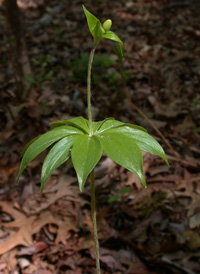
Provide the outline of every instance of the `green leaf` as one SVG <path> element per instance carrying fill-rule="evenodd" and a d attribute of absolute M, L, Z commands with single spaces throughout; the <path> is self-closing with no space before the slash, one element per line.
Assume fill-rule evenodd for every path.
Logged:
<path fill-rule="evenodd" d="M 101 39 L 103 37 L 107 39 L 109 39 L 118 43 L 120 49 L 120 53 L 123 58 L 123 56 L 124 52 L 123 43 L 117 35 L 113 32 L 109 30 L 108 30 L 111 26 L 112 25 L 112 21 L 109 19 L 104 22 L 105 24 L 105 30 L 104 28 L 98 19 L 86 9 L 84 5 L 83 4 L 83 9 L 88 23 L 89 29 L 96 42 L 98 43 Z"/>
<path fill-rule="evenodd" d="M 122 59 L 121 52 L 119 48 L 113 45 L 112 48 L 114 52 L 118 58 L 121 63 Z"/>
<path fill-rule="evenodd" d="M 25 152 L 32 143 L 38 139 L 41 135 L 38 136 L 34 138 L 26 144 L 19 158 L 20 160 L 22 158 Z"/>
<path fill-rule="evenodd" d="M 122 196 L 123 195 L 127 193 L 130 193 L 130 188 L 129 187 L 125 187 L 121 189 L 120 188 L 119 192 Z"/>
<path fill-rule="evenodd" d="M 90 32 L 93 36 L 95 39 L 95 29 L 98 22 L 100 23 L 99 20 L 100 19 L 98 19 L 86 9 L 84 5 L 83 4 L 83 8 L 88 24 L 88 25 Z"/>
<path fill-rule="evenodd" d="M 102 26 L 100 22 L 101 21 L 98 21 L 95 27 L 94 32 L 94 37 L 97 43 L 98 42 L 100 41 L 102 37 L 105 32 L 105 31 Z"/>
<path fill-rule="evenodd" d="M 98 131 L 97 129 L 96 134 L 98 134 L 104 131 L 105 131 L 116 128 L 121 127 L 127 126 L 128 127 L 132 128 L 136 130 L 141 130 L 139 131 L 148 132 L 144 128 L 137 125 L 129 124 L 126 123 L 126 124 L 120 121 L 116 120 L 113 118 L 107 118 L 109 119 L 105 119 L 102 123 L 100 127 L 99 125 Z"/>
<path fill-rule="evenodd" d="M 130 124 L 126 124 L 120 121 L 114 119 L 114 118 L 111 117 L 99 122 L 93 122 L 93 133 L 99 134 L 100 133 L 104 131 L 108 130 L 112 128 L 121 127 L 125 126 L 125 125 L 134 129 L 143 130 L 141 131 L 148 132 L 145 129 L 139 126 Z"/>
<path fill-rule="evenodd" d="M 82 136 L 78 136 L 72 148 L 71 155 L 73 164 L 76 171 L 79 183 L 80 192 L 81 191 L 82 191 L 86 180 L 89 174 L 101 158 L 102 152 L 101 146 L 99 141 L 97 137 L 93 135 L 94 136 L 84 135 L 80 135 Z"/>
<path fill-rule="evenodd" d="M 37 156 L 48 147 L 55 142 L 69 135 L 77 134 L 80 135 L 84 133 L 80 130 L 74 127 L 70 126 L 61 126 L 59 127 L 54 129 L 42 135 L 38 138 L 34 140 L 34 142 L 29 145 L 24 154 L 20 165 L 17 182 L 18 180 L 19 182 L 19 178 L 21 175 L 26 166 Z"/>
<path fill-rule="evenodd" d="M 123 125 L 124 125 L 124 123 L 120 121 L 116 120 L 113 118 L 107 118 L 109 119 L 104 119 L 106 120 L 102 121 L 97 131 L 96 130 L 96 134 L 100 134 L 102 132 L 110 129 L 113 128 Z"/>
<path fill-rule="evenodd" d="M 87 120 L 81 116 L 80 117 L 76 117 L 71 119 L 65 120 L 61 120 L 55 121 L 50 124 L 51 129 L 55 128 L 62 125 L 67 125 L 65 124 L 71 125 L 78 128 L 84 132 L 84 133 L 89 134 L 89 124 L 88 120 Z"/>
<path fill-rule="evenodd" d="M 34 78 L 32 75 L 32 77 L 30 76 L 31 77 L 28 76 L 23 78 L 25 79 L 24 80 L 29 83 L 36 85 L 37 83 Z"/>
<path fill-rule="evenodd" d="M 47 180 L 55 169 L 56 169 L 66 161 L 70 156 L 70 150 L 73 144 L 77 137 L 77 135 L 70 135 L 72 136 L 68 136 L 62 139 L 54 145 L 52 149 L 50 150 L 45 159 L 42 167 L 41 180 L 41 192 L 42 192 L 45 186 Z"/>
<path fill-rule="evenodd" d="M 113 195 L 108 199 L 108 203 L 111 203 L 116 201 L 120 199 L 120 196 L 118 195 Z"/>
<path fill-rule="evenodd" d="M 50 71 L 45 75 L 44 80 L 47 80 L 48 79 L 53 75 L 54 71 L 52 70 Z"/>
<path fill-rule="evenodd" d="M 105 132 L 109 134 L 111 132 L 114 134 L 118 134 L 119 132 L 122 136 L 126 136 L 132 139 L 135 144 L 142 150 L 153 154 L 159 156 L 163 158 L 168 165 L 170 165 L 169 164 L 164 151 L 163 149 L 157 141 L 150 135 L 146 132 L 137 127 L 132 127 L 134 126 L 129 124 L 125 124 L 111 129 Z"/>
<path fill-rule="evenodd" d="M 92 124 L 93 130 L 93 134 L 97 132 L 103 124 L 104 123 L 109 120 L 114 120 L 114 118 L 110 117 L 103 120 L 104 121 L 93 122 L 93 126 Z"/>
<path fill-rule="evenodd" d="M 123 42 L 121 40 L 114 32 L 110 31 L 106 31 L 103 35 L 103 37 L 109 39 L 118 43 L 120 49 L 121 55 L 122 56 L 124 55 L 124 51 Z"/>
<path fill-rule="evenodd" d="M 143 171 L 143 157 L 140 149 L 135 143 L 133 139 L 119 132 L 117 132 L 113 129 L 114 130 L 105 131 L 98 135 L 103 150 L 108 156 L 110 158 L 115 162 L 120 165 L 135 173 L 140 180 L 142 184 L 146 187 L 146 183 Z"/>
<path fill-rule="evenodd" d="M 142 131 L 146 133 L 147 133 L 147 130 L 144 128 L 140 126 L 132 124 L 126 123 L 123 124 L 125 125 L 121 125 L 118 127 L 126 127 L 134 129 L 132 130 L 137 130 Z"/>

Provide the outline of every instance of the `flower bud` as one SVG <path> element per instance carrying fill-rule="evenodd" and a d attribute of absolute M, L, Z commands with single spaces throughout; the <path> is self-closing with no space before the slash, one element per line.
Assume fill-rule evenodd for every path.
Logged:
<path fill-rule="evenodd" d="M 112 21 L 109 19 L 108 19 L 102 24 L 104 25 L 102 25 L 104 30 L 106 31 L 110 30 L 110 29 L 112 25 Z"/>

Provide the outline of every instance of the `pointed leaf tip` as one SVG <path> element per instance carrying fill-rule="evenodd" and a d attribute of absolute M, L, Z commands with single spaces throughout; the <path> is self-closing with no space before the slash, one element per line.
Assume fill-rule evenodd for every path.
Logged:
<path fill-rule="evenodd" d="M 136 174 L 136 175 L 144 186 L 146 186 L 145 175 L 144 177 L 143 166 L 143 158 L 142 153 L 140 149 L 134 141 L 133 139 L 128 136 L 121 134 L 113 129 L 114 130 L 108 130 L 101 133 L 98 135 L 103 150 L 108 156 L 110 158 L 115 162 L 120 165 L 126 168 L 132 172 Z"/>
<path fill-rule="evenodd" d="M 121 40 L 114 32 L 110 31 L 106 31 L 104 35 L 102 36 L 105 38 L 109 39 L 118 43 L 120 51 L 122 58 L 124 55 L 124 49 L 123 42 Z"/>
<path fill-rule="evenodd" d="M 52 130 L 42 135 L 38 138 L 35 138 L 33 142 L 29 142 L 30 145 L 28 147 L 24 153 L 23 157 L 20 164 L 20 168 L 19 169 L 17 183 L 23 171 L 30 162 L 35 158 L 43 151 L 47 148 L 54 143 L 67 136 L 72 135 L 80 135 L 84 133 L 79 129 L 71 126 L 61 126 L 58 128 L 52 129 Z"/>
<path fill-rule="evenodd" d="M 141 128 L 140 127 L 128 124 L 123 124 L 123 125 L 113 128 L 112 128 L 104 132 L 107 133 L 111 133 L 116 134 L 120 133 L 122 136 L 126 136 L 132 139 L 135 144 L 142 150 L 161 157 L 162 158 L 163 158 L 168 165 L 169 167 L 169 164 L 164 151 L 160 144 L 150 135 Z"/>
<path fill-rule="evenodd" d="M 96 18 L 93 14 L 88 11 L 84 5 L 82 5 L 87 21 L 90 32 L 94 38 L 96 38 L 95 35 L 95 30 L 98 23 L 99 22 L 100 24 L 99 19 Z"/>
<path fill-rule="evenodd" d="M 84 5 L 82 5 L 87 21 L 90 32 L 94 38 L 96 43 L 98 43 L 103 37 L 114 41 L 118 43 L 120 50 L 120 51 L 122 58 L 124 54 L 124 50 L 123 43 L 120 39 L 114 32 L 110 31 L 110 29 L 112 25 L 112 21 L 109 19 L 106 20 L 103 24 L 103 25 L 101 24 L 99 19 L 89 12 Z"/>
<path fill-rule="evenodd" d="M 42 192 L 48 179 L 51 175 L 54 170 L 55 170 L 66 161 L 70 156 L 70 150 L 73 144 L 77 137 L 76 135 L 72 135 L 62 139 L 54 145 L 52 149 L 50 150 L 45 159 L 42 167 L 41 180 L 41 192 Z"/>

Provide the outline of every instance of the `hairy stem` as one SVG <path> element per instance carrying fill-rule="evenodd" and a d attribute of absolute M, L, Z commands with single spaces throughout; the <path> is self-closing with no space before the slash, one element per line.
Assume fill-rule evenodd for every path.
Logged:
<path fill-rule="evenodd" d="M 91 101 L 91 72 L 93 59 L 97 44 L 98 43 L 95 43 L 91 51 L 89 58 L 88 66 L 87 83 L 87 96 L 88 112 L 88 117 L 89 123 L 90 135 L 94 134 L 93 133 L 92 128 L 92 118 Z"/>
<path fill-rule="evenodd" d="M 96 273 L 99 274 L 101 273 L 100 269 L 99 252 L 99 248 L 98 235 L 97 230 L 96 215 L 95 198 L 95 183 L 94 172 L 94 168 L 91 172 L 91 210 L 92 216 L 93 228 L 94 238 L 95 246 L 96 264 Z"/>

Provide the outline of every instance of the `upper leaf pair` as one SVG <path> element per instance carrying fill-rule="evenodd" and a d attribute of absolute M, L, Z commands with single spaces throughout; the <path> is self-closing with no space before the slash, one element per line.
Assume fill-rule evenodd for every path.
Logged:
<path fill-rule="evenodd" d="M 114 32 L 110 31 L 111 25 L 112 25 L 112 21 L 110 19 L 106 20 L 103 24 L 101 24 L 99 19 L 98 19 L 86 9 L 84 5 L 83 6 L 83 7 L 87 20 L 89 28 L 90 31 L 93 37 L 94 37 L 95 43 L 99 43 L 102 38 L 104 38 L 112 40 L 118 43 L 120 50 L 121 56 L 123 56 L 124 49 L 123 48 L 123 43 L 120 39 Z"/>

